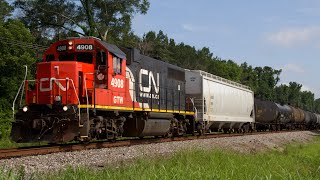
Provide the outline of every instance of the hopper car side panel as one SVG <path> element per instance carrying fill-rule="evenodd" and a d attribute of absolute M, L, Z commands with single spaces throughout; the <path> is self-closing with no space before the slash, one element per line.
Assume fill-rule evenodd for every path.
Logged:
<path fill-rule="evenodd" d="M 254 123 L 254 99 L 253 92 L 247 88 L 238 84 L 204 72 L 202 71 L 194 71 L 186 70 L 186 93 L 191 97 L 193 97 L 198 111 L 197 115 L 198 119 L 204 121 L 207 129 L 216 129 L 227 128 L 231 129 L 233 128 L 237 129 L 246 123 Z"/>

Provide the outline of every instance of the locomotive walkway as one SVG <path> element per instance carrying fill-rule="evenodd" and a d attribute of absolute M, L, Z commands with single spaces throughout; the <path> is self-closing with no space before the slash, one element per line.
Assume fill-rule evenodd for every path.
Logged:
<path fill-rule="evenodd" d="M 177 141 L 183 141 L 201 139 L 220 138 L 224 137 L 245 136 L 261 134 L 282 133 L 291 132 L 293 131 L 270 131 L 268 132 L 259 132 L 247 133 L 243 134 L 243 133 L 219 134 L 209 134 L 202 136 L 187 136 L 183 137 L 163 138 L 154 138 L 136 139 L 132 139 L 120 140 L 113 142 L 91 142 L 87 144 L 81 144 L 83 143 L 75 144 L 65 144 L 49 146 L 24 147 L 20 148 L 12 148 L 0 149 L 0 159 L 5 159 L 17 157 L 31 156 L 62 152 L 81 151 L 85 150 L 107 148 L 120 147 L 136 145 L 144 144 L 159 143 Z M 297 132 L 299 131 L 294 131 Z"/>

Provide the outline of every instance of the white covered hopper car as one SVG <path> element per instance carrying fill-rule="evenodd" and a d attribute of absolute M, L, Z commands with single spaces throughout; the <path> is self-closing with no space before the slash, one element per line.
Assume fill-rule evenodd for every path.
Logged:
<path fill-rule="evenodd" d="M 205 131 L 216 131 L 223 130 L 224 132 L 229 131 L 247 131 L 251 130 L 255 121 L 254 112 L 254 92 L 248 87 L 232 81 L 222 78 L 200 70 L 186 70 L 186 93 L 193 101 L 196 108 L 197 118 L 200 123 L 205 129 Z"/>

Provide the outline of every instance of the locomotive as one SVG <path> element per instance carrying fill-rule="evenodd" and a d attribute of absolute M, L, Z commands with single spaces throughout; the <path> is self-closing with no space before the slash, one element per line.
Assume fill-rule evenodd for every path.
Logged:
<path fill-rule="evenodd" d="M 138 49 L 118 47 L 93 37 L 77 37 L 63 40 L 54 43 L 45 51 L 43 61 L 37 64 L 35 80 L 24 80 L 22 84 L 24 88 L 19 89 L 16 97 L 20 96 L 25 98 L 25 105 L 15 111 L 16 98 L 13 104 L 13 117 L 11 137 L 15 142 L 25 142 L 46 141 L 52 143 L 74 141 L 88 141 L 96 139 L 114 140 L 119 137 L 133 137 L 158 136 L 167 137 L 180 136 L 188 134 L 202 134 L 212 131 L 220 131 L 229 132 L 233 131 L 248 132 L 257 129 L 269 129 L 275 126 L 279 128 L 285 128 L 290 119 L 290 127 L 305 126 L 305 117 L 308 117 L 308 124 L 313 127 L 320 122 L 320 116 L 302 111 L 291 110 L 286 107 L 279 105 L 267 106 L 266 102 L 254 100 L 254 93 L 249 87 L 199 70 L 189 70 L 140 54 Z M 274 115 L 270 115 L 269 111 L 274 111 Z"/>

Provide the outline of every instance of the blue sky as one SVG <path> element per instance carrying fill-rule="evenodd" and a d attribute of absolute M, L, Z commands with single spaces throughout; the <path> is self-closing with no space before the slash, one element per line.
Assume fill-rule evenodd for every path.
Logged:
<path fill-rule="evenodd" d="M 320 0 L 255 0 L 200 0 L 196 1 L 192 0 L 150 0 L 150 9 L 146 15 L 136 15 L 133 21 L 133 29 L 135 33 L 141 36 L 148 31 L 156 31 L 163 30 L 169 37 L 174 39 L 178 42 L 183 42 L 197 48 L 208 47 L 215 55 L 224 59 L 231 59 L 240 64 L 245 61 L 254 66 L 269 66 L 278 69 L 282 68 L 281 79 L 281 83 L 287 83 L 291 81 L 295 81 L 303 85 L 303 90 L 309 90 L 315 93 L 316 98 L 320 97 L 320 51 Z"/>

